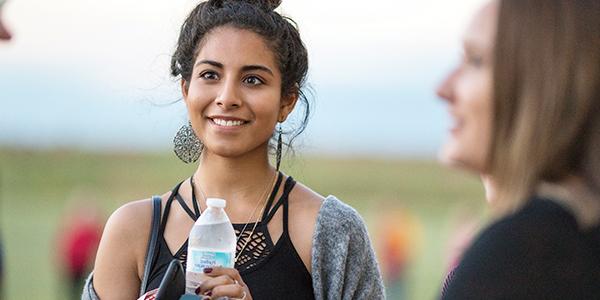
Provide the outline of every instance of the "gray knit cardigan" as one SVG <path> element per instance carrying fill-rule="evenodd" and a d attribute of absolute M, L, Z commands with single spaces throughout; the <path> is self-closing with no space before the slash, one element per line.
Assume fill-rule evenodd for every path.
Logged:
<path fill-rule="evenodd" d="M 351 207 L 345 204 L 333 196 L 329 196 L 324 201 L 318 215 L 313 239 L 312 258 L 312 280 L 315 299 L 385 299 L 384 287 L 376 258 L 364 222 L 358 213 Z M 82 300 L 100 300 L 93 289 L 92 274 L 90 274 L 84 288 Z"/>

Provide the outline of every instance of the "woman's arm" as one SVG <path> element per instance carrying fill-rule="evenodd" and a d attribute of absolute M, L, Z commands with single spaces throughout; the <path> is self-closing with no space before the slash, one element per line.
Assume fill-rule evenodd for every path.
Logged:
<path fill-rule="evenodd" d="M 313 287 L 316 299 L 385 299 L 384 287 L 378 264 L 363 220 L 355 210 L 334 197 L 330 196 L 324 202 L 318 217 L 314 237 L 312 264 Z"/>
<path fill-rule="evenodd" d="M 150 200 L 142 200 L 127 204 L 116 210 L 108 220 L 98 249 L 94 269 L 93 286 L 98 296 L 102 299 L 136 299 L 139 293 L 140 283 L 140 274 L 143 274 L 143 264 L 149 235 L 152 205 Z"/>

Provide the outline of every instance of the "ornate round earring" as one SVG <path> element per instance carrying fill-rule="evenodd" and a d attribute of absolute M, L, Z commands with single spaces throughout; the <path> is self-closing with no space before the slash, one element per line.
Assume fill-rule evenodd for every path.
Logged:
<path fill-rule="evenodd" d="M 173 141 L 174 145 L 174 152 L 180 160 L 181 160 L 185 163 L 192 163 L 197 161 L 201 154 L 203 146 L 202 142 L 198 138 L 195 134 L 192 128 L 190 120 L 187 124 L 182 126 L 178 131 L 175 136 Z"/>

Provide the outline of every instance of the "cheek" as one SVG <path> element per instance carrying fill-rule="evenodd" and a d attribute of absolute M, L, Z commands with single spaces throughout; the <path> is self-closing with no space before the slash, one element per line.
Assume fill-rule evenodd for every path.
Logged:
<path fill-rule="evenodd" d="M 465 147 L 471 147 L 469 151 L 472 158 L 472 163 L 478 171 L 484 171 L 486 168 L 486 163 L 489 151 L 489 147 L 491 135 L 492 103 L 491 81 L 487 78 L 483 78 L 474 87 L 470 98 L 465 101 L 466 126 L 465 131 Z"/>
<path fill-rule="evenodd" d="M 280 101 L 279 94 L 271 91 L 260 91 L 247 96 L 247 104 L 251 107 L 251 111 L 256 115 L 258 119 L 263 120 L 267 122 L 276 122 L 279 114 L 280 106 Z"/>
<path fill-rule="evenodd" d="M 452 105 L 458 116 L 459 130 L 453 134 L 451 136 L 444 147 L 442 154 L 442 159 L 445 163 L 479 172 L 484 171 L 489 150 L 489 144 L 491 133 L 491 115 L 492 117 L 491 84 L 489 78 L 478 76 L 469 78 L 461 78 L 456 87 L 456 97 Z"/>
<path fill-rule="evenodd" d="M 203 116 L 203 113 L 210 104 L 215 98 L 215 91 L 212 91 L 211 88 L 198 88 L 190 87 L 187 97 L 185 101 L 186 106 L 190 119 L 198 118 Z"/>

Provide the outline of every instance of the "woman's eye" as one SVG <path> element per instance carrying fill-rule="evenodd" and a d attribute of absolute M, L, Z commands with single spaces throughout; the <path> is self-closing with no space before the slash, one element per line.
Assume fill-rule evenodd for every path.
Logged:
<path fill-rule="evenodd" d="M 249 76 L 245 78 L 244 78 L 243 82 L 249 85 L 257 85 L 264 84 L 263 80 L 258 77 L 254 76 Z"/>
<path fill-rule="evenodd" d="M 466 60 L 467 64 L 472 65 L 470 66 L 478 67 L 482 66 L 483 62 L 483 58 L 481 56 L 475 55 L 470 55 L 466 57 Z"/>
<path fill-rule="evenodd" d="M 209 71 L 208 71 L 201 73 L 200 76 L 202 79 L 209 80 L 217 80 L 218 78 L 218 74 L 215 72 Z"/>

